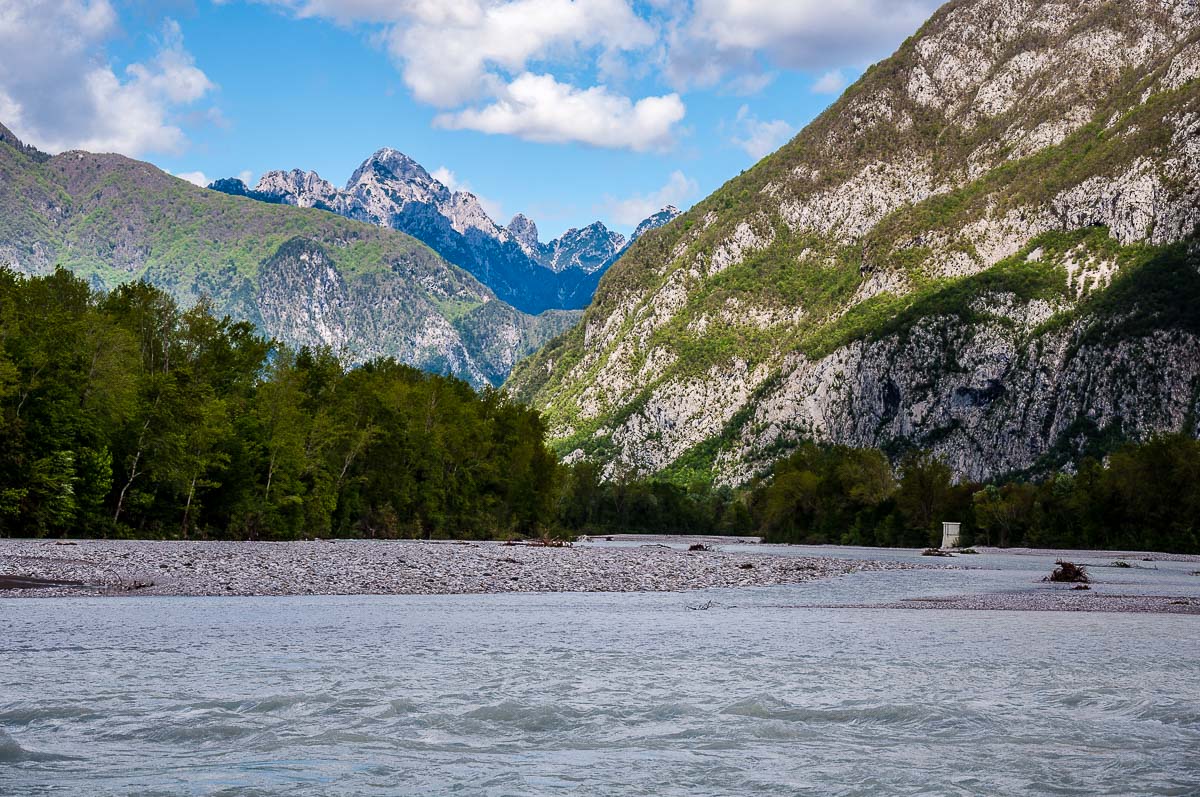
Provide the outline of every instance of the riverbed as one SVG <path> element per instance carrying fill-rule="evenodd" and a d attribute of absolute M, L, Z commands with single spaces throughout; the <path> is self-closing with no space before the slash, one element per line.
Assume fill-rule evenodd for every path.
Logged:
<path fill-rule="evenodd" d="M 1093 590 L 1069 593 L 1039 581 L 1059 552 L 985 553 L 924 567 L 864 569 L 793 584 L 665 592 L 247 597 L 147 596 L 126 600 L 87 595 L 0 602 L 0 794 L 177 795 L 613 795 L 1055 794 L 1195 794 L 1200 787 L 1200 616 L 1156 611 L 967 610 L 942 601 L 984 596 L 1018 602 L 1039 593 L 1093 602 L 1155 595 L 1165 601 L 1200 601 L 1200 565 L 1171 557 L 1113 568 L 1109 553 L 1075 556 L 1092 565 Z M 862 550 L 797 548 L 769 554 L 748 555 L 861 563 Z M 874 551 L 875 561 L 922 565 L 919 551 Z M 616 539 L 597 546 L 617 550 L 630 544 Z"/>

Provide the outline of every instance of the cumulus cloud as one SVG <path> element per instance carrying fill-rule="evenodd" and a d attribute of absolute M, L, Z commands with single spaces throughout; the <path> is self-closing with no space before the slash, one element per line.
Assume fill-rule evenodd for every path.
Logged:
<path fill-rule="evenodd" d="M 856 68 L 887 55 L 940 5 L 942 0 L 695 0 L 686 3 L 667 0 L 255 0 L 284 7 L 299 16 L 327 18 L 341 24 L 364 23 L 370 26 L 372 40 L 386 48 L 415 99 L 445 110 L 438 120 L 443 127 L 481 129 L 541 141 L 577 141 L 649 151 L 663 145 L 661 124 L 642 125 L 643 138 L 598 133 L 593 115 L 585 112 L 575 133 L 572 118 L 555 118 L 540 96 L 552 95 L 592 109 L 614 102 L 668 116 L 684 107 L 675 94 L 647 97 L 623 96 L 617 89 L 629 75 L 662 74 L 674 90 L 720 85 L 723 92 L 745 95 L 758 94 L 781 68 L 822 73 L 813 91 L 833 94 L 844 88 L 843 68 Z M 772 121 L 770 131 L 779 136 L 784 124 Z M 534 75 L 549 82 L 533 86 Z"/>
<path fill-rule="evenodd" d="M 182 172 L 174 175 L 199 187 L 206 187 L 212 182 L 202 171 L 195 171 L 191 172 Z"/>
<path fill-rule="evenodd" d="M 440 166 L 429 173 L 433 178 L 444 185 L 452 191 L 460 190 L 460 186 L 462 186 L 455 172 L 444 166 Z"/>
<path fill-rule="evenodd" d="M 169 19 L 163 26 L 156 55 L 144 63 L 132 63 L 118 74 L 107 62 L 105 43 L 117 33 L 117 15 L 108 0 L 0 0 L 0 52 L 20 56 L 0 59 L 0 115 L 19 137 L 52 152 L 75 148 L 138 155 L 148 152 L 180 152 L 186 145 L 186 134 L 171 118 L 176 109 L 199 101 L 215 87 L 184 47 L 180 25 Z"/>
<path fill-rule="evenodd" d="M 943 0 L 788 0 L 696 0 L 691 16 L 678 25 L 672 36 L 668 58 L 668 73 L 680 85 L 704 85 L 714 83 L 729 74 L 761 72 L 766 63 L 778 67 L 811 70 L 826 70 L 849 65 L 865 65 L 888 55 L 941 5 Z"/>
<path fill-rule="evenodd" d="M 749 111 L 748 106 L 744 105 L 739 109 L 736 119 L 735 127 L 738 131 L 730 141 L 743 149 L 754 159 L 759 160 L 777 149 L 797 132 L 794 127 L 785 121 L 781 120 L 763 121 Z"/>
<path fill-rule="evenodd" d="M 414 98 L 444 110 L 435 123 L 444 128 L 500 133 L 540 142 L 575 142 L 643 151 L 660 148 L 671 140 L 671 127 L 683 117 L 685 108 L 677 94 L 631 99 L 603 85 L 584 87 L 561 81 L 552 74 L 533 74 L 530 67 L 551 62 L 572 64 L 588 58 L 601 79 L 626 74 L 626 56 L 654 47 L 660 37 L 654 27 L 638 14 L 630 0 L 260 0 L 289 8 L 299 16 L 328 18 L 341 23 L 362 22 L 377 25 L 376 40 L 384 42 Z"/>
<path fill-rule="evenodd" d="M 551 57 L 566 58 L 583 51 L 600 50 L 598 62 L 619 68 L 615 55 L 652 46 L 658 38 L 654 29 L 635 12 L 629 0 L 261 0 L 292 9 L 299 16 L 328 18 L 342 23 L 359 22 L 383 24 L 383 40 L 399 65 L 406 84 L 420 101 L 440 107 L 456 107 L 489 94 L 503 74 L 522 73 L 531 62 Z"/>
<path fill-rule="evenodd" d="M 617 225 L 634 226 L 668 205 L 686 208 L 699 193 L 699 186 L 695 181 L 676 169 L 663 186 L 649 194 L 632 196 L 624 199 L 608 198 L 605 203 L 605 213 Z"/>
<path fill-rule="evenodd" d="M 524 73 L 498 91 L 495 101 L 483 107 L 442 114 L 435 118 L 435 125 L 450 129 L 470 129 L 482 132 L 514 135 L 526 140 L 551 143 L 578 142 L 605 148 L 625 148 L 641 151 L 666 147 L 671 142 L 674 126 L 685 116 L 685 106 L 677 94 L 643 98 L 635 102 L 602 86 L 582 89 L 557 81 L 553 76 Z"/>
<path fill-rule="evenodd" d="M 414 23 L 394 30 L 390 38 L 391 53 L 400 61 L 405 82 L 420 101 L 442 107 L 455 107 L 494 90 L 499 73 L 522 73 L 530 62 L 552 54 L 564 56 L 574 51 L 599 48 L 604 55 L 651 46 L 657 37 L 648 24 L 637 16 L 625 0 L 516 0 L 493 5 L 463 3 L 456 13 L 439 12 L 434 21 L 415 16 Z"/>
<path fill-rule="evenodd" d="M 848 80 L 841 69 L 833 69 L 822 74 L 811 88 L 812 92 L 818 94 L 829 94 L 834 95 L 839 94 L 848 86 Z"/>

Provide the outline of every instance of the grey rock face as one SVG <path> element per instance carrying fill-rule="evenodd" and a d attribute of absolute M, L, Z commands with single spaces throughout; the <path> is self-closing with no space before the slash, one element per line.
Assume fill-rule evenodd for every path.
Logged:
<path fill-rule="evenodd" d="M 518 213 L 510 222 L 507 227 L 508 231 L 528 255 L 536 257 L 540 244 L 538 230 L 535 223 L 525 215 Z"/>
<path fill-rule="evenodd" d="M 965 478 L 1069 464 L 1096 439 L 1138 438 L 1159 431 L 1195 431 L 1200 411 L 1200 328 L 1189 308 L 1200 305 L 1199 258 L 1194 244 L 1200 219 L 1200 10 L 1194 0 L 1131 0 L 1120 5 L 1019 0 L 959 0 L 946 5 L 890 59 L 874 67 L 797 138 L 619 260 L 580 325 L 515 372 L 508 389 L 544 409 L 559 446 L 570 459 L 595 458 L 610 476 L 710 468 L 718 482 L 744 482 L 804 437 L 900 450 L 913 445 L 933 448 Z"/>

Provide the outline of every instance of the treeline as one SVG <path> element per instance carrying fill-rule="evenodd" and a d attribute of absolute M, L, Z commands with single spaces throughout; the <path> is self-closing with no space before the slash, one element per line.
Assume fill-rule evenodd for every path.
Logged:
<path fill-rule="evenodd" d="M 1015 480 L 996 484 L 954 483 L 950 468 L 927 452 L 910 452 L 894 470 L 881 451 L 804 444 L 790 457 L 777 463 L 770 477 L 752 486 L 748 501 L 754 528 L 769 541 L 911 547 L 940 544 L 942 520 L 962 522 L 962 544 L 1090 549 L 1126 549 L 1200 553 L 1200 441 L 1185 435 L 1162 435 L 1140 444 L 1128 444 L 1111 454 L 1105 463 L 1085 457 L 1074 474 L 1061 473 L 1042 481 Z"/>
<path fill-rule="evenodd" d="M 742 491 L 648 481 L 599 481 L 595 466 L 584 462 L 568 468 L 560 500 L 559 524 L 576 532 L 599 534 L 630 532 L 755 535 L 774 543 L 831 544 L 910 548 L 940 545 L 942 521 L 961 522 L 961 545 L 981 545 L 1200 552 L 1200 442 L 1185 435 L 1168 435 L 1120 448 L 1103 462 L 1085 458 L 1074 474 L 1060 473 L 1044 481 L 1015 480 L 993 484 L 955 482 L 950 467 L 927 451 L 911 451 L 894 467 L 882 451 L 807 442 Z"/>
<path fill-rule="evenodd" d="M 755 530 L 744 493 L 727 488 L 714 488 L 704 482 L 683 486 L 660 480 L 601 479 L 600 467 L 590 462 L 582 461 L 562 468 L 558 488 L 556 522 L 564 530 L 577 534 L 658 533 L 710 535 L 751 535 Z"/>
<path fill-rule="evenodd" d="M 552 520 L 555 460 L 546 447 L 539 415 L 490 391 L 476 393 L 466 383 L 382 360 L 346 372 L 330 351 L 292 351 L 262 339 L 249 324 L 216 319 L 204 303 L 184 311 L 166 294 L 144 283 L 132 283 L 102 295 L 65 270 L 30 280 L 0 269 L 0 534 L 279 539 L 326 535 L 371 537 L 492 536 L 536 533 Z"/>
<path fill-rule="evenodd" d="M 380 538 L 489 538 L 634 532 L 759 535 L 771 542 L 916 547 L 939 544 L 942 520 L 962 522 L 962 544 L 1200 552 L 1200 442 L 1185 435 L 1163 436 L 1119 449 L 1103 462 L 1085 458 L 1075 472 L 1040 481 L 1017 480 L 996 484 L 955 483 L 950 468 L 928 452 L 912 451 L 894 466 L 881 451 L 807 443 L 743 490 L 649 480 L 605 480 L 594 463 L 558 464 L 545 444 L 545 430 L 537 413 L 490 390 L 478 393 L 465 383 L 381 359 L 348 371 L 329 350 L 289 350 L 258 336 L 251 325 L 214 317 L 205 303 L 183 310 L 166 293 L 136 282 L 102 295 L 66 271 L 30 279 L 0 268 L 0 536 L 100 536 L 283 539 L 332 536 Z"/>

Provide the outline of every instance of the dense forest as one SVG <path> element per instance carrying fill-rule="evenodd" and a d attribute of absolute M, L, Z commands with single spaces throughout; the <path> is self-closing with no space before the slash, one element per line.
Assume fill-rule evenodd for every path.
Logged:
<path fill-rule="evenodd" d="M 386 538 L 493 538 L 633 532 L 762 535 L 769 541 L 922 547 L 938 542 L 941 520 L 962 521 L 965 544 L 1200 551 L 1200 442 L 1185 435 L 1164 436 L 1118 449 L 1104 460 L 1085 459 L 1073 473 L 986 485 L 954 482 L 950 468 L 927 452 L 911 451 L 895 466 L 878 450 L 806 443 L 745 489 L 604 478 L 594 463 L 558 464 L 547 446 L 539 414 L 493 390 L 476 391 L 463 382 L 382 359 L 348 371 L 331 350 L 292 350 L 259 337 L 251 325 L 215 318 L 204 301 L 187 310 L 150 285 L 132 282 L 104 295 L 66 271 L 31 279 L 0 268 L 0 536 L 95 536 L 278 539 L 331 536 Z"/>
<path fill-rule="evenodd" d="M 984 545 L 1200 552 L 1200 442 L 1185 435 L 1167 435 L 1139 444 L 1125 444 L 1102 461 L 1084 458 L 1075 473 L 1060 473 L 1041 481 L 1014 480 L 988 485 L 954 481 L 951 468 L 927 452 L 911 451 L 894 468 L 882 451 L 807 443 L 739 493 L 698 484 L 685 487 L 664 483 L 600 482 L 593 465 L 579 464 L 567 471 L 559 520 L 565 527 L 598 533 L 673 531 L 700 533 L 761 535 L 768 542 L 906 547 L 939 545 L 941 521 L 952 520 L 962 523 L 962 545 Z"/>
<path fill-rule="evenodd" d="M 467 383 L 382 360 L 346 372 L 332 351 L 291 350 L 261 339 L 250 324 L 215 319 L 204 302 L 184 311 L 166 294 L 144 283 L 129 283 L 106 295 L 62 269 L 49 277 L 28 279 L 0 270 L 0 533 L 10 535 L 191 536 L 285 539 L 307 536 L 411 537 L 534 533 L 550 519 L 555 460 L 543 444 L 544 432 L 537 414 L 491 390 L 476 393 Z"/>

